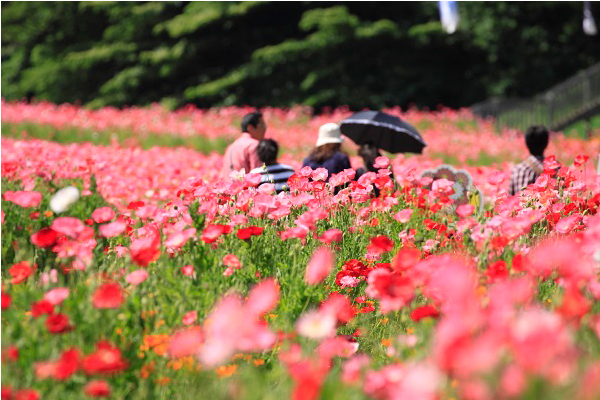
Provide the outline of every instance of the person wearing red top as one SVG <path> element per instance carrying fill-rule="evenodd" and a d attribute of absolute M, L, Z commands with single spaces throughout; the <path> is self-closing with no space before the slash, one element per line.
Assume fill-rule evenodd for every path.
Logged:
<path fill-rule="evenodd" d="M 225 180 L 230 178 L 231 171 L 239 171 L 243 169 L 247 173 L 263 164 L 260 160 L 256 151 L 259 141 L 263 139 L 267 128 L 261 112 L 255 111 L 244 116 L 241 123 L 242 135 L 233 142 L 226 150 L 223 161 L 223 167 L 221 171 L 221 178 Z"/>

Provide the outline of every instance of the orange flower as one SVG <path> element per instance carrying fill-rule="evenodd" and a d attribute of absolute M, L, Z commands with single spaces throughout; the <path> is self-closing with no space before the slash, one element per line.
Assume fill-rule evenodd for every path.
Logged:
<path fill-rule="evenodd" d="M 150 363 L 143 365 L 141 369 L 140 370 L 140 376 L 143 378 L 148 378 L 149 374 L 155 371 L 155 361 L 151 361 Z"/>
<path fill-rule="evenodd" d="M 382 345 L 388 347 L 386 346 L 390 346 L 392 342 L 391 339 L 385 339 L 385 338 L 381 340 Z"/>
<path fill-rule="evenodd" d="M 264 364 L 264 360 L 260 359 L 257 359 L 253 360 L 253 362 L 255 366 L 259 366 Z"/>
<path fill-rule="evenodd" d="M 221 366 L 219 367 L 215 370 L 219 377 L 223 378 L 224 377 L 228 377 L 234 374 L 237 369 L 238 365 L 232 364 L 234 365 Z"/>
<path fill-rule="evenodd" d="M 172 380 L 168 377 L 163 377 L 155 379 L 155 383 L 159 385 L 166 385 L 170 383 L 171 381 Z"/>
<path fill-rule="evenodd" d="M 157 335 L 146 335 L 143 340 L 144 344 L 140 346 L 140 350 L 147 351 L 151 349 L 159 356 L 163 356 L 167 349 L 169 342 L 171 336 L 163 334 L 159 334 Z"/>

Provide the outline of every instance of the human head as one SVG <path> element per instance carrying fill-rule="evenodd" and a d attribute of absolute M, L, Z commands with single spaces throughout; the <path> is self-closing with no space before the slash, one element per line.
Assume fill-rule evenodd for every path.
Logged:
<path fill-rule="evenodd" d="M 316 148 L 326 144 L 334 143 L 338 143 L 338 144 L 343 142 L 343 138 L 341 137 L 341 133 L 339 125 L 335 123 L 329 123 L 322 125 L 319 129 L 318 139 L 316 143 Z"/>
<path fill-rule="evenodd" d="M 377 170 L 374 166 L 376 158 L 382 156 L 378 148 L 371 142 L 367 142 L 362 144 L 359 149 L 358 154 L 363 160 L 366 169 L 375 173 Z"/>
<path fill-rule="evenodd" d="M 257 146 L 256 151 L 261 162 L 265 163 L 267 165 L 275 164 L 277 160 L 278 153 L 279 147 L 276 141 L 272 139 L 262 139 Z"/>
<path fill-rule="evenodd" d="M 543 126 L 530 126 L 526 132 L 525 137 L 525 141 L 530 153 L 535 156 L 542 156 L 548 144 L 549 138 L 549 134 L 547 129 Z"/>
<path fill-rule="evenodd" d="M 262 114 L 258 111 L 246 114 L 242 119 L 241 126 L 242 132 L 246 132 L 250 134 L 253 138 L 260 140 L 264 138 L 265 133 L 267 127 Z"/>

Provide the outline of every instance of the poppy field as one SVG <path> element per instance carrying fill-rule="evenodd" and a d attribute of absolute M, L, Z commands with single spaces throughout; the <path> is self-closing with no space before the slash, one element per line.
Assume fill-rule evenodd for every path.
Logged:
<path fill-rule="evenodd" d="M 302 158 L 313 144 L 319 125 L 348 117 L 350 111 L 340 108 L 312 118 L 306 109 L 264 109 L 268 137 L 278 140 L 282 147 L 280 161 L 292 165 L 297 173 L 287 182 L 291 192 L 276 195 L 270 183 L 257 187 L 261 176 L 247 173 L 225 183 L 218 178 L 224 146 L 235 138 L 244 108 L 166 111 L 157 107 L 87 110 L 73 105 L 2 103 L 2 304 L 2 399 L 213 399 L 375 399 L 379 400 L 600 399 L 600 178 L 595 172 L 600 143 L 553 134 L 544 165 L 545 174 L 517 196 L 507 196 L 510 168 L 527 156 L 521 133 L 509 130 L 496 131 L 492 122 L 478 120 L 467 110 L 411 111 L 388 110 L 417 126 L 428 144 L 423 155 L 401 155 L 378 158 L 379 172 L 365 174 L 355 181 L 353 169 L 329 177 L 324 169 L 300 168 Z M 469 172 L 480 194 L 481 208 L 469 203 L 455 206 L 453 181 L 420 176 L 445 162 Z M 361 165 L 349 140 L 344 145 L 355 168 Z"/>

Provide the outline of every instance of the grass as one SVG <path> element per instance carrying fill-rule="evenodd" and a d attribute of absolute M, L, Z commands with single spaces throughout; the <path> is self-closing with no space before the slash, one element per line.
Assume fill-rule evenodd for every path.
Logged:
<path fill-rule="evenodd" d="M 49 125 L 43 125 L 32 123 L 25 123 L 15 124 L 2 122 L 1 127 L 2 136 L 21 139 L 34 138 L 62 143 L 87 142 L 97 145 L 109 145 L 114 141 L 127 146 L 137 145 L 145 149 L 156 147 L 187 147 L 206 154 L 216 152 L 222 154 L 233 139 L 225 137 L 221 137 L 214 139 L 209 139 L 201 135 L 186 137 L 168 134 L 158 134 L 137 135 L 130 131 L 124 130 L 113 130 L 109 132 L 99 132 L 91 130 L 71 127 L 61 128 L 56 128 Z"/>

